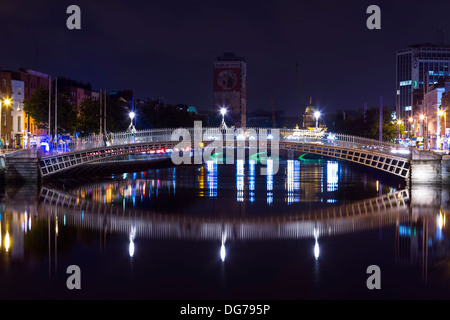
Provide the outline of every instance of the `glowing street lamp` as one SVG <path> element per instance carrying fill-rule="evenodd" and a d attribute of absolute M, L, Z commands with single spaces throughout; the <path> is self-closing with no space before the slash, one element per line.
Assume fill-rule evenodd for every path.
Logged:
<path fill-rule="evenodd" d="M 127 130 L 128 133 L 135 133 L 136 131 L 135 126 L 133 124 L 133 120 L 135 117 L 136 116 L 134 112 L 132 110 L 129 114 L 130 120 L 131 121 L 129 126 Z"/>
<path fill-rule="evenodd" d="M 318 120 L 321 114 L 319 111 L 315 111 L 314 114 L 315 119 L 316 117 L 316 130 L 318 130 Z"/>
<path fill-rule="evenodd" d="M 437 135 L 436 144 L 436 149 L 438 149 L 439 151 L 441 144 L 441 127 L 440 123 L 441 121 L 440 116 L 441 118 L 444 114 L 444 112 L 440 107 L 438 110 L 437 127 L 437 132 L 436 137 Z M 444 134 L 445 136 L 445 132 L 444 130 Z"/>
<path fill-rule="evenodd" d="M 410 143 L 411 145 L 411 134 L 413 126 L 413 121 L 414 121 L 413 117 L 409 117 L 408 119 L 409 125 L 409 132 L 408 130 L 409 134 Z"/>
<path fill-rule="evenodd" d="M 220 126 L 220 129 L 227 129 L 227 126 L 224 120 L 224 117 L 227 111 L 226 108 L 222 108 L 221 107 L 220 112 L 222 116 L 222 122 Z"/>
<path fill-rule="evenodd" d="M 1 116 L 2 118 L 2 109 L 3 103 L 5 106 L 9 106 L 11 105 L 11 101 L 10 99 L 6 99 L 2 101 L 0 98 L 0 141 L 1 139 L 1 135 L 2 121 Z"/>

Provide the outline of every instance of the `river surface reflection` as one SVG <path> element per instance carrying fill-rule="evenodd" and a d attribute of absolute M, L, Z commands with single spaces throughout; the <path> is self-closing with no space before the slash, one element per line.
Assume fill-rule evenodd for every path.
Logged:
<path fill-rule="evenodd" d="M 28 298 L 211 299 L 384 298 L 393 299 L 416 298 L 450 298 L 450 264 L 447 220 L 449 201 L 448 190 L 429 187 L 406 189 L 403 181 L 344 162 L 318 159 L 283 161 L 277 174 L 265 175 L 260 175 L 260 166 L 251 160 L 230 165 L 222 165 L 212 161 L 196 167 L 173 167 L 94 178 L 82 177 L 57 181 L 39 188 L 25 187 L 17 189 L 8 188 L 2 192 L 0 226 L 0 298 Z M 369 265 L 379 265 L 381 272 L 381 290 L 369 290 L 366 285 Z M 81 290 L 67 290 L 68 265 L 78 265 L 81 271 Z"/>

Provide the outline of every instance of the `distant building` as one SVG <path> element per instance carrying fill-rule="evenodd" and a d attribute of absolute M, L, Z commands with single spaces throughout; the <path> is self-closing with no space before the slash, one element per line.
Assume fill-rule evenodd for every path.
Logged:
<path fill-rule="evenodd" d="M 305 112 L 302 117 L 303 121 L 302 120 L 303 128 L 306 129 L 315 129 L 316 127 L 316 121 L 318 127 L 323 129 L 326 128 L 323 121 L 323 115 L 319 116 L 318 120 L 317 118 L 316 120 L 315 112 L 318 111 L 315 106 L 312 105 L 312 96 L 310 99 L 309 105 L 306 107 Z"/>
<path fill-rule="evenodd" d="M 24 84 L 23 100 L 29 99 L 38 88 L 41 88 L 48 91 L 50 83 L 49 82 L 49 75 L 45 73 L 26 68 L 22 68 L 17 71 L 12 71 L 11 76 L 13 80 L 22 81 Z M 27 113 L 24 117 L 24 123 L 26 132 L 32 136 L 42 134 L 46 134 L 46 130 L 39 130 L 35 122 Z"/>
<path fill-rule="evenodd" d="M 426 123 L 420 122 L 417 127 L 420 131 L 415 133 L 418 135 L 423 136 L 424 132 L 423 130 L 425 127 L 428 137 L 428 147 L 434 149 L 438 149 L 442 150 L 444 147 L 444 139 L 446 124 L 446 116 L 444 112 L 440 115 L 439 111 L 445 112 L 446 106 L 442 104 L 442 98 L 445 94 L 450 92 L 450 80 L 448 81 L 439 81 L 439 83 L 429 87 L 424 100 L 426 108 L 424 115 Z M 423 129 L 419 127 L 423 125 Z"/>
<path fill-rule="evenodd" d="M 74 80 L 63 77 L 59 78 L 58 76 L 57 82 L 57 86 L 58 94 L 63 92 L 69 94 L 71 104 L 77 105 L 77 107 L 79 113 L 82 101 L 88 98 L 92 98 L 92 87 L 90 83 L 84 83 Z"/>
<path fill-rule="evenodd" d="M 450 75 L 450 46 L 427 43 L 411 45 L 406 48 L 397 51 L 396 74 L 397 107 L 400 119 L 407 119 L 412 116 L 416 116 L 423 112 L 422 101 L 423 99 L 424 83 L 426 87 L 428 78 L 428 85 L 437 84 L 439 78 L 448 78 Z"/>
<path fill-rule="evenodd" d="M 4 101 L 11 98 L 11 73 L 7 71 L 2 71 L 0 68 L 0 100 L 1 104 L 0 123 L 1 129 L 0 138 L 2 142 L 2 147 L 5 147 L 6 143 L 8 146 L 11 138 L 11 126 L 12 122 L 11 117 L 11 112 L 12 104 L 9 106 L 6 105 Z"/>
<path fill-rule="evenodd" d="M 11 143 L 16 147 L 23 147 L 28 142 L 28 138 L 26 129 L 25 124 L 25 114 L 23 109 L 24 91 L 24 82 L 17 80 L 11 80 L 11 84 L 12 92 L 11 96 L 12 100 L 11 117 L 12 124 L 11 137 Z"/>
<path fill-rule="evenodd" d="M 222 56 L 218 57 L 214 63 L 214 87 L 214 107 L 218 115 L 221 108 L 226 108 L 227 111 L 225 120 L 228 117 L 232 119 L 236 127 L 246 127 L 246 106 L 247 102 L 246 89 L 246 63 L 244 59 L 235 55 L 234 53 L 224 53 Z"/>

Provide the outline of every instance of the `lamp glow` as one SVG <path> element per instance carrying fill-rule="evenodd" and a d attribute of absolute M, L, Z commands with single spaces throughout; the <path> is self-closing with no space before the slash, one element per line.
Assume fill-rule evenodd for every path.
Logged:
<path fill-rule="evenodd" d="M 131 112 L 130 111 L 129 116 L 131 119 L 132 121 L 134 119 L 135 115 L 135 113 L 133 112 Z"/>
<path fill-rule="evenodd" d="M 314 112 L 314 116 L 317 120 L 320 116 L 322 114 L 318 111 L 315 111 L 317 112 Z"/>

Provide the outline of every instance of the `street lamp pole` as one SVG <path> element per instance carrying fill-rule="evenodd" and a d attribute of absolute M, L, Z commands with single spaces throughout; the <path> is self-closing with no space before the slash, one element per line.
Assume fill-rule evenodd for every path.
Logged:
<path fill-rule="evenodd" d="M 318 131 L 318 121 L 320 116 L 320 112 L 319 111 L 315 111 L 317 112 L 314 112 L 314 116 L 316 119 L 316 131 Z"/>
<path fill-rule="evenodd" d="M 135 133 L 136 131 L 135 126 L 133 124 L 133 119 L 135 118 L 135 114 L 132 110 L 129 114 L 130 120 L 130 124 L 127 130 L 128 133 Z"/>
<path fill-rule="evenodd" d="M 424 134 L 424 130 L 423 125 L 424 127 L 424 121 L 425 117 L 424 114 L 422 114 L 419 116 L 420 122 L 421 120 L 420 125 L 420 135 L 422 138 L 423 148 L 425 148 L 425 141 Z"/>
<path fill-rule="evenodd" d="M 400 140 L 401 132 L 400 134 L 401 127 L 400 127 L 402 123 L 401 119 L 398 119 L 397 122 L 398 125 L 397 130 L 397 138 L 398 144 L 400 144 Z"/>
<path fill-rule="evenodd" d="M 437 123 L 436 138 L 436 149 L 438 150 L 442 149 L 440 148 L 441 144 L 441 129 L 440 120 L 443 115 L 444 115 L 444 111 L 443 110 L 439 108 L 438 111 Z"/>
<path fill-rule="evenodd" d="M 226 113 L 226 109 L 225 108 L 221 108 L 220 111 L 220 112 L 222 116 L 222 121 L 220 127 L 220 129 L 227 129 L 227 126 L 225 122 L 224 117 Z"/>

